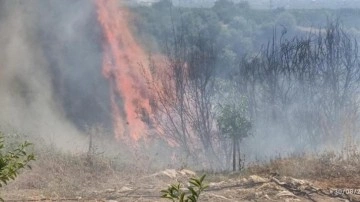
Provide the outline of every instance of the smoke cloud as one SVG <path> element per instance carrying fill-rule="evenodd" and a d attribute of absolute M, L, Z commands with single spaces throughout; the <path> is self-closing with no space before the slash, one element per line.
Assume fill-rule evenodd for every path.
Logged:
<path fill-rule="evenodd" d="M 64 148 L 69 147 L 78 148 L 83 136 L 86 127 L 97 124 L 107 128 L 111 127 L 111 116 L 109 104 L 109 94 L 108 83 L 101 73 L 102 52 L 101 47 L 101 31 L 96 22 L 96 9 L 91 1 L 83 0 L 76 1 L 64 0 L 60 1 L 50 0 L 1 0 L 0 5 L 0 43 L 1 47 L 0 58 L 0 124 L 28 134 L 34 134 L 42 136 L 45 140 L 49 140 Z"/>

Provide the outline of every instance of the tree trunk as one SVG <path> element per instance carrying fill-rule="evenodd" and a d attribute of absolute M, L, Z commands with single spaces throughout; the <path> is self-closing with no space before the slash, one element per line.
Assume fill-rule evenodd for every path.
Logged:
<path fill-rule="evenodd" d="M 236 139 L 234 135 L 233 140 L 233 171 L 236 171 L 236 149 L 237 151 L 236 147 L 237 149 Z"/>
<path fill-rule="evenodd" d="M 241 162 L 242 164 L 242 162 L 240 150 L 240 140 L 239 139 L 235 142 L 237 142 L 237 146 L 238 158 L 238 166 L 239 166 L 238 168 L 239 172 L 242 168 Z"/>

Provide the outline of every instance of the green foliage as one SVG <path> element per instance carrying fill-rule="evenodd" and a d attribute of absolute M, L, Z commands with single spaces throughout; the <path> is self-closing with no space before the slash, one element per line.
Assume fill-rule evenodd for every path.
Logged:
<path fill-rule="evenodd" d="M 203 179 L 204 180 L 206 175 L 201 176 L 203 177 L 197 178 L 190 178 L 189 182 L 190 186 L 188 186 L 186 190 L 182 189 L 182 185 L 179 183 L 170 185 L 167 189 L 163 190 L 161 190 L 161 193 L 163 193 L 162 198 L 168 199 L 174 202 L 197 202 L 200 196 L 201 192 L 202 192 L 209 187 L 203 183 Z"/>
<path fill-rule="evenodd" d="M 221 108 L 220 114 L 217 119 L 219 128 L 222 133 L 228 135 L 232 137 L 243 138 L 248 136 L 252 126 L 251 122 L 245 117 L 245 111 L 240 109 L 238 109 L 233 105 L 228 104 Z"/>
<path fill-rule="evenodd" d="M 231 139 L 232 143 L 232 151 L 233 171 L 236 171 L 236 162 L 238 159 L 239 165 L 238 167 L 239 171 L 242 167 L 241 165 L 240 148 L 240 144 L 243 138 L 247 137 L 249 135 L 252 128 L 252 123 L 246 117 L 246 111 L 244 107 L 239 108 L 234 105 L 227 104 L 221 108 L 220 113 L 217 119 L 218 125 L 220 131 L 223 135 L 227 135 Z M 244 103 L 241 104 L 244 105 Z"/>
<path fill-rule="evenodd" d="M 17 148 L 10 151 L 6 151 L 5 149 L 4 142 L 4 137 L 2 133 L 0 131 L 0 187 L 4 186 L 5 185 L 10 181 L 15 179 L 19 173 L 21 169 L 26 167 L 31 168 L 28 164 L 30 163 L 28 162 L 35 160 L 34 154 L 30 153 L 30 154 L 25 150 L 31 145 L 33 144 L 30 143 L 25 141 L 25 142 L 17 146 Z M 1 202 L 2 201 L 4 200 L 0 198 Z"/>

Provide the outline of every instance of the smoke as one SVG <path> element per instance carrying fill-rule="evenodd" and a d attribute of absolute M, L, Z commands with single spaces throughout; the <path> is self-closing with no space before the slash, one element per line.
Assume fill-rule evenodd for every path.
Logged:
<path fill-rule="evenodd" d="M 0 78 L 0 125 L 10 127 L 27 134 L 38 135 L 62 148 L 71 148 L 86 149 L 86 128 L 99 125 L 108 130 L 114 130 L 118 138 L 130 134 L 134 140 L 142 139 L 147 128 L 138 115 L 151 115 L 150 97 L 145 84 L 142 70 L 139 63 L 146 64 L 148 58 L 143 48 L 133 37 L 127 23 L 125 14 L 119 14 L 116 8 L 116 1 L 99 0 L 97 4 L 89 0 L 29 0 L 25 1 L 17 0 L 0 0 Z M 290 134 L 301 134 L 303 126 L 292 126 L 296 121 L 292 120 L 269 122 L 261 118 L 255 122 L 255 135 L 244 140 L 244 151 L 253 159 L 258 156 L 288 153 L 310 149 L 317 143 L 306 140 L 301 141 Z M 300 100 L 284 109 L 279 110 L 298 115 L 298 109 L 304 105 Z M 266 102 L 263 108 L 267 108 Z"/>
<path fill-rule="evenodd" d="M 106 127 L 111 127 L 111 117 L 109 103 L 109 92 L 107 80 L 101 76 L 102 53 L 101 46 L 101 34 L 96 22 L 96 12 L 91 1 L 83 0 L 76 1 L 34 0 L 23 1 L 19 0 L 1 0 L 0 5 L 0 43 L 1 47 L 0 58 L 0 125 L 9 126 L 27 134 L 39 135 L 63 148 L 79 148 L 86 127 L 97 124 Z"/>

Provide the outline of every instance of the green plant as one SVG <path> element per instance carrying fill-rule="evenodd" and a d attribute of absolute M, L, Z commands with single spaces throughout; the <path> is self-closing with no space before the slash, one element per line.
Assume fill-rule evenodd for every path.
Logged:
<path fill-rule="evenodd" d="M 239 170 L 243 167 L 241 165 L 240 148 L 240 144 L 243 138 L 249 137 L 252 127 L 252 122 L 246 118 L 246 110 L 244 106 L 238 107 L 235 105 L 228 104 L 221 108 L 217 121 L 220 132 L 230 138 L 232 142 L 233 152 L 232 150 L 233 160 L 233 171 L 236 171 L 236 156 L 238 156 Z M 246 104 L 241 104 L 244 105 Z"/>
<path fill-rule="evenodd" d="M 17 176 L 19 172 L 21 169 L 26 167 L 31 168 L 28 164 L 31 161 L 35 160 L 34 154 L 30 153 L 30 155 L 26 150 L 26 148 L 33 144 L 30 143 L 25 141 L 25 142 L 17 146 L 17 148 L 9 151 L 6 150 L 4 144 L 4 137 L 2 133 L 0 131 L 0 187 L 1 187 L 7 184 L 10 180 L 14 180 Z M 1 197 L 0 201 L 4 201 Z"/>
<path fill-rule="evenodd" d="M 201 192 L 202 192 L 209 187 L 203 183 L 203 179 L 204 180 L 206 175 L 204 175 L 199 178 L 190 178 L 189 182 L 190 186 L 189 186 L 185 189 L 183 189 L 181 184 L 180 183 L 171 185 L 166 189 L 160 191 L 164 194 L 160 198 L 165 198 L 173 201 L 174 202 L 197 202 L 200 196 Z"/>

